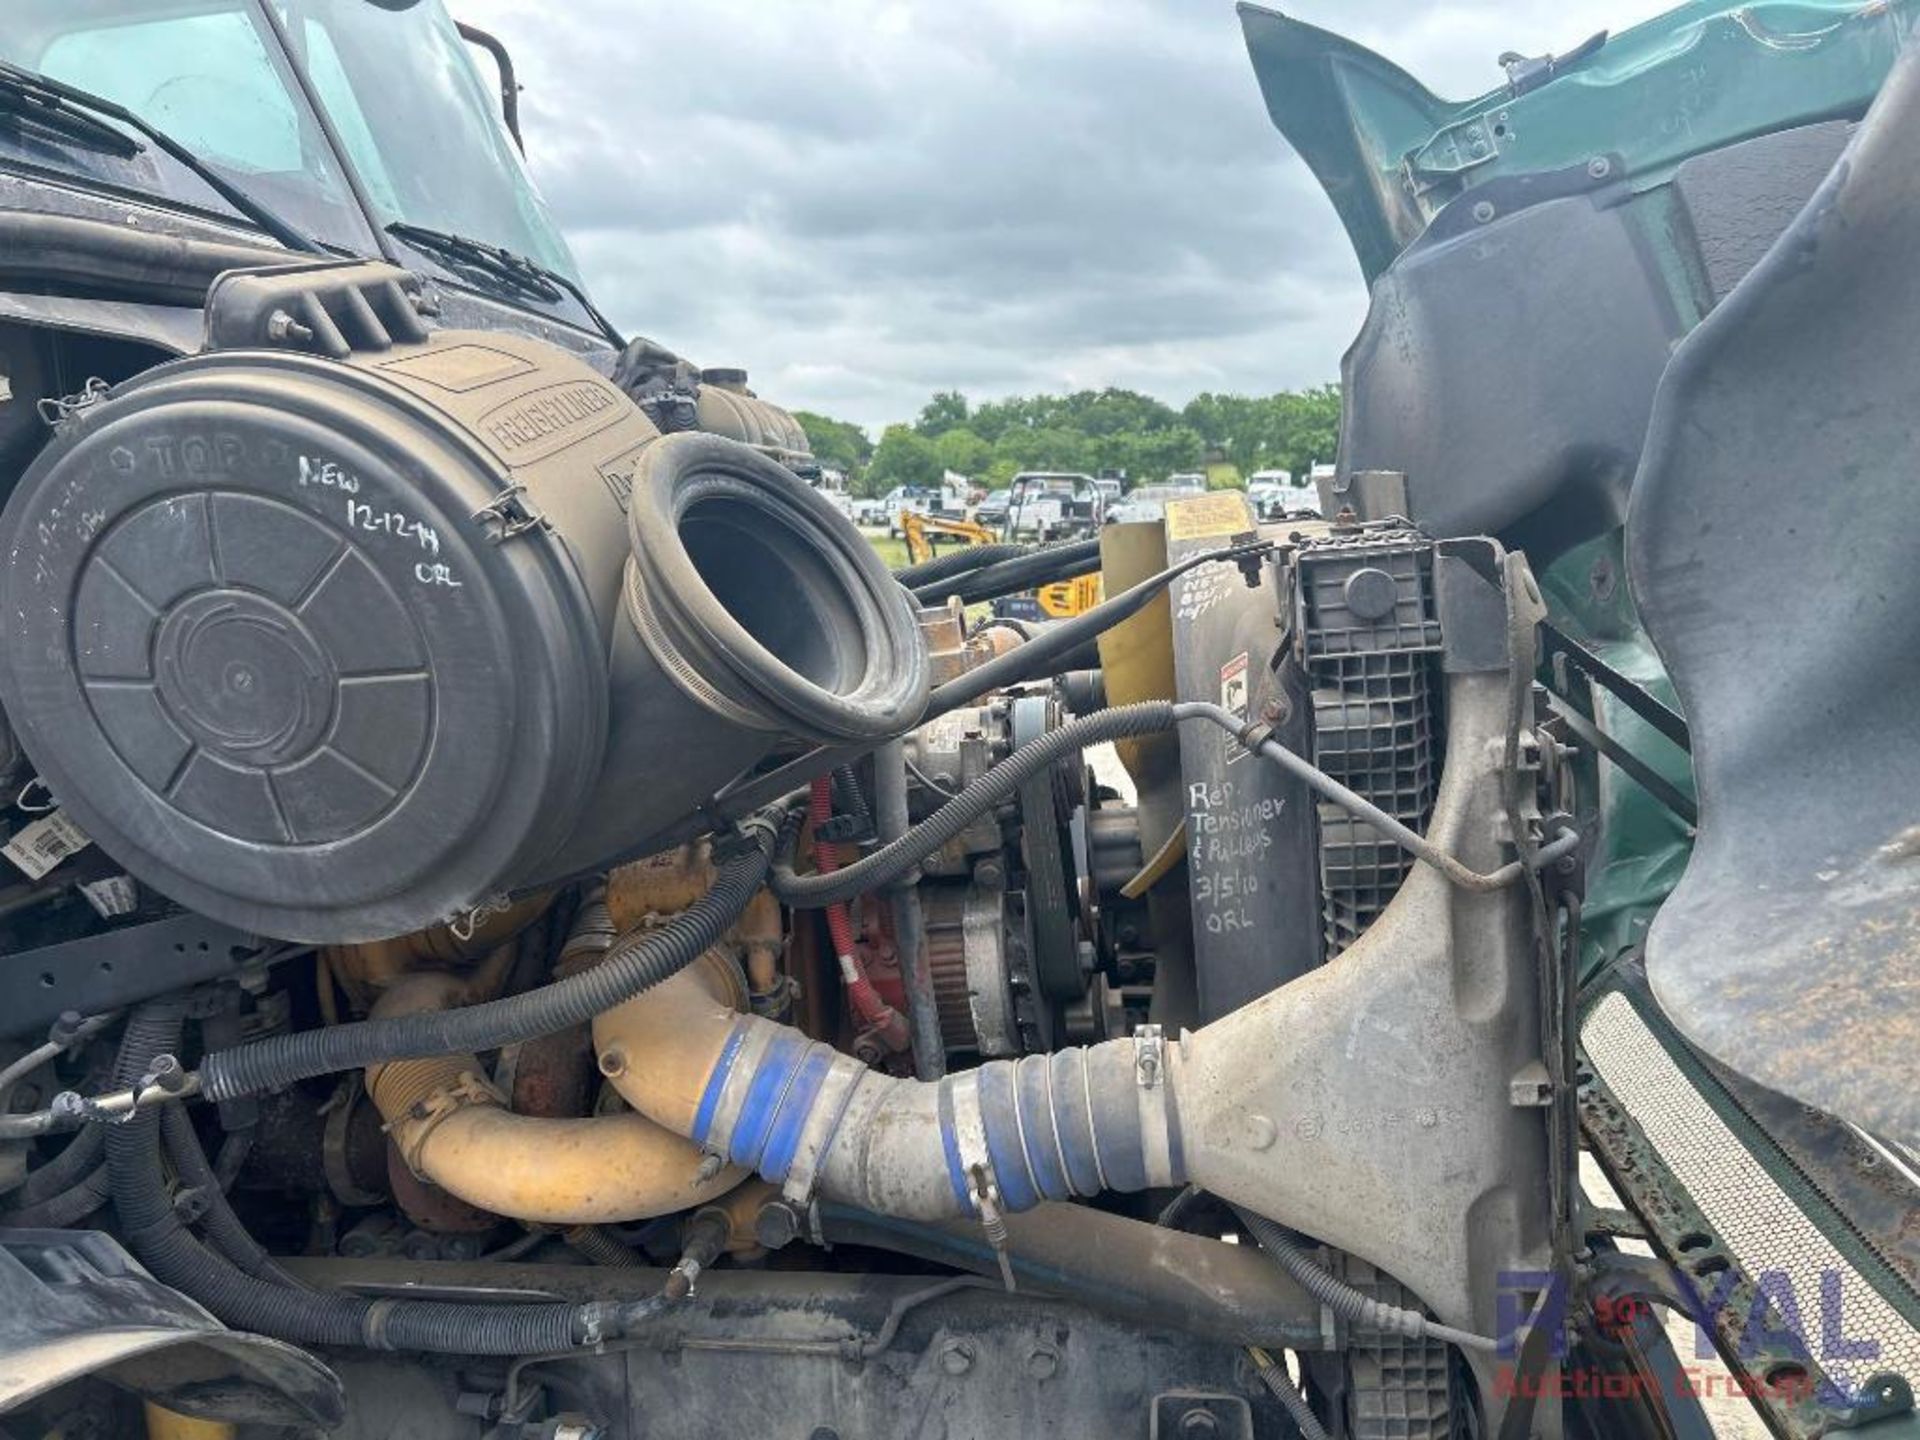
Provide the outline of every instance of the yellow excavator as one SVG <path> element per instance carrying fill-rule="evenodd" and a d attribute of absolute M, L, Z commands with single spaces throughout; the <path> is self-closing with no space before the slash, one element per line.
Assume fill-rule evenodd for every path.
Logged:
<path fill-rule="evenodd" d="M 903 508 L 897 522 L 908 547 L 909 563 L 917 565 L 934 559 L 940 540 L 956 540 L 963 545 L 981 545 L 999 542 L 1000 536 L 988 527 L 966 519 L 919 514 Z M 1000 603 L 1022 611 L 1030 602 L 1036 611 L 1014 618 L 1061 619 L 1073 617 L 1099 603 L 1102 597 L 1101 577 L 1097 573 L 1038 587 L 1031 596 L 1012 597 Z"/>

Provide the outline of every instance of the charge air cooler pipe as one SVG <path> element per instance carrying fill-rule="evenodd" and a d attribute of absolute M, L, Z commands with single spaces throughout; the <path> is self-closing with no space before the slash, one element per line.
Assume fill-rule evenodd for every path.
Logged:
<path fill-rule="evenodd" d="M 602 1070 L 633 1108 L 713 1152 L 802 1197 L 817 1194 L 904 1219 L 936 1220 L 1023 1210 L 1045 1201 L 1184 1183 L 1187 1175 L 1178 1113 L 1157 1037 L 1119 1040 L 984 1066 L 934 1082 L 887 1076 L 787 1026 L 736 1012 L 691 985 L 662 986 L 597 1018 L 593 1030 Z"/>
<path fill-rule="evenodd" d="M 745 1178 L 743 1170 L 710 1164 L 701 1146 L 642 1114 L 628 1112 L 575 1118 L 518 1114 L 486 1079 L 486 1068 L 470 1053 L 374 1064 L 366 1072 L 366 1087 L 403 1159 L 416 1174 L 480 1209 L 534 1223 L 585 1225 L 623 1223 L 691 1209 L 715 1199 Z M 391 988 L 374 1008 L 374 1019 L 454 1009 L 471 1001 L 463 978 L 438 972 L 415 975 Z M 723 1011 L 744 1005 L 747 997 L 736 967 L 725 956 L 711 950 L 659 987 L 670 994 L 682 990 Z"/>

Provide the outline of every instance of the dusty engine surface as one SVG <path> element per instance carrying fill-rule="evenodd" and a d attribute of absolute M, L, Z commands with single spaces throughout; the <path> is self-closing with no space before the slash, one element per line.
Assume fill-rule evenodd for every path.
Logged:
<path fill-rule="evenodd" d="M 733 375 L 704 375 L 644 346 L 603 372 L 534 338 L 431 326 L 408 279 L 378 267 L 318 265 L 227 275 L 213 292 L 206 353 L 145 371 L 73 407 L 7 499 L 0 598 L 23 627 L 0 659 L 16 852 L 40 843 L 41 870 L 5 924 L 18 1040 L 0 1132 L 0 1221 L 54 1235 L 0 1248 L 38 1304 L 67 1303 L 37 1275 L 146 1273 L 225 1322 L 206 1364 L 165 1376 L 120 1358 L 70 1391 L 105 1416 L 131 1391 L 179 1412 L 358 1436 L 701 1435 L 804 1421 L 801 1434 L 894 1435 L 937 1400 L 961 1433 L 1325 1434 L 1270 1350 L 1297 1351 L 1319 1411 L 1415 1403 L 1443 1424 L 1487 1378 L 1507 1270 L 1544 1263 L 1555 1232 L 1547 1113 L 1513 1104 L 1514 1078 L 1545 1063 L 1525 878 L 1570 847 L 1543 817 L 1541 742 L 1514 673 L 1515 564 L 1492 541 L 1433 541 L 1402 523 L 1258 522 L 1240 495 L 1199 496 L 1103 542 L 1106 601 L 1070 620 L 1008 629 L 967 616 L 999 555 L 889 575 L 864 540 L 793 472 L 806 443 Z M 1417 1366 L 1356 1362 L 1382 1315 Z M 245 1348 L 259 1337 L 301 1358 L 267 1374 Z M 1435 1178 L 1417 1206 L 1401 1192 L 1408 1164 Z"/>

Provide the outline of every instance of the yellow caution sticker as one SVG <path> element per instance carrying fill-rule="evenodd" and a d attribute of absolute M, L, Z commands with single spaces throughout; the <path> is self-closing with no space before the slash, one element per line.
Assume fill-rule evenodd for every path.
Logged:
<path fill-rule="evenodd" d="M 1223 490 L 1173 500 L 1167 503 L 1165 525 L 1167 538 L 1172 541 L 1218 536 L 1229 536 L 1254 530 L 1256 526 L 1243 494 L 1233 490 Z"/>

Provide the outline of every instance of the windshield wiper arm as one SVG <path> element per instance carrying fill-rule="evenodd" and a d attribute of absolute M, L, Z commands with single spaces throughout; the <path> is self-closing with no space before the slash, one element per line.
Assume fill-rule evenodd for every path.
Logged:
<path fill-rule="evenodd" d="M 527 297 L 550 303 L 570 295 L 616 346 L 624 345 L 624 339 L 587 296 L 582 287 L 569 277 L 518 252 L 458 234 L 405 221 L 396 221 L 385 226 L 387 233 L 450 264 L 454 268 L 469 267 Z"/>
<path fill-rule="evenodd" d="M 146 148 L 123 131 L 86 111 L 69 108 L 61 97 L 28 85 L 17 85 L 4 62 L 0 62 L 0 111 L 55 136 L 122 159 L 130 159 Z"/>
<path fill-rule="evenodd" d="M 0 109 L 25 117 L 68 138 L 109 148 L 129 159 L 144 147 L 105 121 L 110 120 L 133 128 L 153 145 L 199 177 L 232 208 L 289 249 L 317 254 L 327 254 L 320 244 L 241 189 L 176 140 L 116 102 L 0 60 Z"/>

